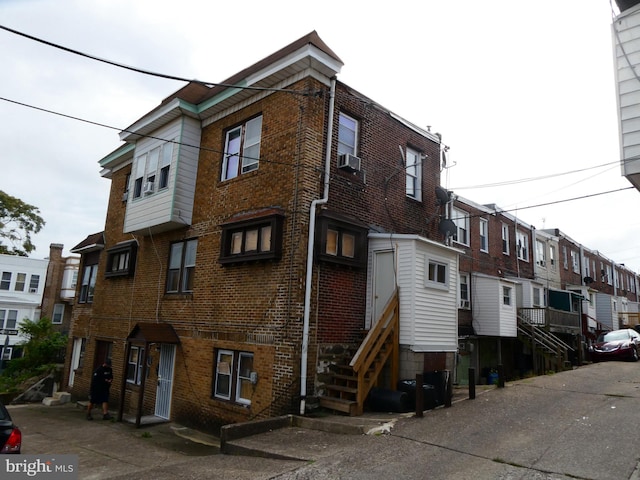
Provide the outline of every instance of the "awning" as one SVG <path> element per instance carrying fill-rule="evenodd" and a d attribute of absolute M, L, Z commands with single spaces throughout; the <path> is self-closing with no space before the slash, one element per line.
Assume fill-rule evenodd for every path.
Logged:
<path fill-rule="evenodd" d="M 127 338 L 127 341 L 135 343 L 156 343 L 179 344 L 180 340 L 171 324 L 165 323 L 159 323 L 144 322 L 136 324 Z"/>

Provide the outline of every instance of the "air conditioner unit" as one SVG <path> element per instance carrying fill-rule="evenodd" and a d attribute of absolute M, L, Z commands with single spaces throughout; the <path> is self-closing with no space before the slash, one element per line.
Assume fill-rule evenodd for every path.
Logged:
<path fill-rule="evenodd" d="M 464 309 L 468 309 L 470 308 L 470 304 L 469 300 L 461 300 L 460 303 L 460 308 Z"/>
<path fill-rule="evenodd" d="M 361 162 L 360 158 L 354 155 L 350 154 L 340 154 L 338 157 L 338 168 L 344 169 L 353 172 L 360 171 L 360 166 Z"/>
<path fill-rule="evenodd" d="M 153 193 L 154 189 L 154 182 L 146 182 L 144 185 L 143 192 L 144 194 L 148 194 Z"/>
<path fill-rule="evenodd" d="M 29 291 L 31 293 L 37 293 L 38 289 L 37 291 L 37 288 L 30 288 Z"/>

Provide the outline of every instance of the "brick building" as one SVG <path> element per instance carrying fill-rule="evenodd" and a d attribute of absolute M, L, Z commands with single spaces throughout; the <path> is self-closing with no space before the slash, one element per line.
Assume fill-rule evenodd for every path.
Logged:
<path fill-rule="evenodd" d="M 117 377 L 111 390 L 120 415 L 173 419 L 205 427 L 305 410 L 311 398 L 324 397 L 332 407 L 357 414 L 370 387 L 378 380 L 393 386 L 399 375 L 412 377 L 421 371 L 453 368 L 457 341 L 458 250 L 444 244 L 440 223 L 447 213 L 435 196 L 440 181 L 441 137 L 414 125 L 335 79 L 343 63 L 314 31 L 214 87 L 191 82 L 119 134 L 125 144 L 101 160 L 102 175 L 112 183 L 104 231 L 90 236 L 71 251 L 82 255 L 77 303 L 74 311 L 66 382 L 74 395 L 86 396 L 93 367 L 110 357 Z M 352 361 L 356 373 L 362 348 L 375 344 L 386 361 L 374 364 L 375 378 L 362 378 L 353 386 L 332 385 L 338 365 Z M 371 332 L 380 332 L 380 344 L 371 339 Z"/>

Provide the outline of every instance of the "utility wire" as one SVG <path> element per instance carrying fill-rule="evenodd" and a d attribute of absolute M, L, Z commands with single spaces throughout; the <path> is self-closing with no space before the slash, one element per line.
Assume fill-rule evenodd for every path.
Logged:
<path fill-rule="evenodd" d="M 86 58 L 128 70 L 143 74 L 166 79 L 180 81 L 189 83 L 192 82 L 211 87 L 223 87 L 247 90 L 266 91 L 273 91 L 289 93 L 308 96 L 311 92 L 305 91 L 260 87 L 244 86 L 229 84 L 201 81 L 194 79 L 190 79 L 173 75 L 165 74 L 130 66 L 113 61 L 105 59 L 63 46 L 16 30 L 2 25 L 0 25 L 0 29 L 7 31 L 45 45 L 65 51 Z M 312 94 L 317 94 L 317 91 Z"/>
<path fill-rule="evenodd" d="M 215 149 L 199 145 L 195 145 L 145 134 L 142 134 L 132 131 L 89 120 L 31 105 L 0 96 L 0 100 L 47 113 L 105 128 L 133 134 L 143 137 L 201 150 L 223 154 L 226 152 Z M 534 205 L 509 209 L 502 209 L 494 211 L 496 214 L 506 212 L 516 211 L 568 202 L 597 196 L 632 189 L 636 187 L 631 186 L 624 188 L 596 193 L 577 197 Z M 292 163 L 267 160 L 263 158 L 255 158 L 253 159 L 269 163 L 283 165 L 291 167 L 297 166 Z M 481 217 L 487 214 L 468 215 L 467 218 Z"/>

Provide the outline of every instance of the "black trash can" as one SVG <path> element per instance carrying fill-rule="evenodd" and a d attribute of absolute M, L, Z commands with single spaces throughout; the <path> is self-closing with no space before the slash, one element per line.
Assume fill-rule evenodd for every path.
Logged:
<path fill-rule="evenodd" d="M 429 410 L 434 408 L 439 405 L 435 386 L 430 384 L 424 383 L 423 386 L 423 410 Z M 412 411 L 416 410 L 416 380 L 400 380 L 398 383 L 398 390 L 401 391 L 406 392 L 408 396 L 408 401 Z"/>
<path fill-rule="evenodd" d="M 378 412 L 390 412 L 403 413 L 411 411 L 411 407 L 409 402 L 407 393 L 403 391 L 396 391 L 388 389 L 375 387 L 371 389 L 368 398 L 368 403 L 370 410 Z"/>

